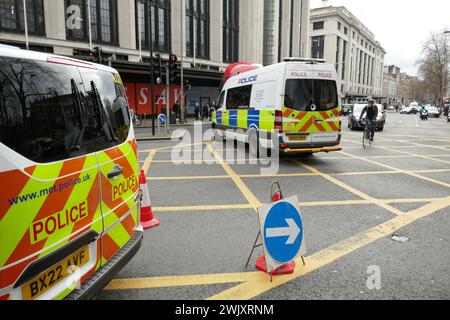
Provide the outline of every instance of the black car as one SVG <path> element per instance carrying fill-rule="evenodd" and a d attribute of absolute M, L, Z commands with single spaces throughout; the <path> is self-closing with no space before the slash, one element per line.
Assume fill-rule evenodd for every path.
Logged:
<path fill-rule="evenodd" d="M 363 129 L 363 127 L 360 122 L 361 122 L 361 114 L 363 110 L 367 105 L 365 104 L 355 104 L 352 108 L 350 113 L 348 117 L 348 128 L 352 130 L 359 129 Z M 383 132 L 386 121 L 386 114 L 382 105 L 377 105 L 378 109 L 378 115 L 377 120 L 375 126 L 376 129 Z"/>
<path fill-rule="evenodd" d="M 349 104 L 343 104 L 342 107 L 342 115 L 344 116 L 348 116 L 351 112 L 353 105 Z"/>

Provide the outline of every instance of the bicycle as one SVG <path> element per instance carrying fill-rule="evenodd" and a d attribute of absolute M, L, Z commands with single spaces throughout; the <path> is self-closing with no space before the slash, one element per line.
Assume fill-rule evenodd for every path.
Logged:
<path fill-rule="evenodd" d="M 142 126 L 142 121 L 140 117 L 140 116 L 137 115 L 134 111 L 135 110 L 130 110 L 131 112 L 131 117 L 133 124 L 135 127 L 139 127 Z"/>
<path fill-rule="evenodd" d="M 364 126 L 363 144 L 363 148 L 366 149 L 370 144 L 370 146 L 373 145 L 374 139 L 374 135 L 371 133 L 374 132 L 373 127 L 374 126 L 372 122 L 366 119 L 365 118 L 362 122 Z"/>

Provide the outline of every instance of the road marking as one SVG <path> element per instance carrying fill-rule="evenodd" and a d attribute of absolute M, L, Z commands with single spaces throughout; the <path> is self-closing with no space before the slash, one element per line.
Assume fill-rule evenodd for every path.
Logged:
<path fill-rule="evenodd" d="M 405 137 L 417 139 L 434 140 L 439 141 L 450 142 L 450 139 L 449 139 L 445 137 L 427 136 L 419 135 L 400 135 L 384 133 L 383 136 L 401 137 Z"/>
<path fill-rule="evenodd" d="M 420 128 L 419 125 L 418 118 L 416 114 L 415 116 L 416 128 Z"/>
<path fill-rule="evenodd" d="M 414 142 L 409 141 L 404 143 L 412 144 L 413 146 L 425 148 L 431 148 L 440 150 L 449 151 L 449 149 L 445 148 L 446 147 L 430 145 L 422 144 Z M 402 142 L 401 140 L 389 139 L 384 138 L 380 137 L 376 137 L 376 139 L 378 139 L 391 142 Z M 356 142 L 351 140 L 346 140 L 346 141 L 351 142 Z M 350 134 L 355 136 L 357 134 L 351 133 Z M 408 148 L 408 146 L 405 146 L 405 148 Z"/>
<path fill-rule="evenodd" d="M 220 211 L 242 209 L 255 209 L 251 204 L 234 204 L 232 205 L 209 205 L 187 206 L 156 207 L 153 207 L 153 211 L 158 212 L 164 213 L 177 212 L 190 212 L 195 211 L 199 212 L 204 211 Z M 348 206 L 367 205 L 376 204 L 368 200 L 342 200 L 340 201 L 319 201 L 303 202 L 299 202 L 299 207 L 319 207 L 342 206 Z M 420 203 L 428 203 L 439 200 L 441 198 L 424 198 L 422 199 L 377 199 L 380 201 L 387 204 L 397 204 Z"/>
<path fill-rule="evenodd" d="M 159 277 L 151 278 L 121 279 L 111 281 L 111 282 L 104 290 L 110 291 L 115 290 L 144 289 L 159 288 L 181 287 L 188 286 L 211 285 L 217 284 L 238 283 L 249 281 L 262 281 L 268 277 L 260 272 L 247 272 L 243 273 L 219 274 L 192 275 Z"/>
<path fill-rule="evenodd" d="M 392 234 L 423 218 L 431 215 L 450 206 L 450 197 L 437 200 L 425 206 L 410 212 L 406 215 L 399 216 L 367 231 L 342 241 L 328 248 L 318 252 L 306 258 L 306 264 L 305 268 L 299 258 L 296 262 L 298 267 L 293 275 L 281 276 L 274 277 L 272 284 L 269 280 L 269 276 L 261 272 L 253 272 L 195 275 L 158 277 L 148 278 L 126 279 L 121 279 L 113 280 L 105 289 L 106 291 L 117 290 L 144 289 L 195 286 L 220 284 L 241 283 L 241 284 L 210 297 L 209 300 L 248 300 L 259 296 L 268 291 L 295 280 L 310 273 L 326 266 L 350 254 Z"/>
<path fill-rule="evenodd" d="M 261 203 L 242 180 L 231 168 L 215 150 L 211 144 L 207 144 L 208 149 L 210 150 L 212 155 L 217 159 L 222 166 L 225 171 L 231 178 L 236 185 L 245 197 L 249 203 L 256 211 L 261 205 Z"/>
<path fill-rule="evenodd" d="M 408 173 L 409 174 L 434 173 L 445 173 L 450 172 L 450 169 L 417 170 L 409 171 L 408 170 L 392 169 L 393 170 L 379 171 L 365 171 L 357 172 L 337 173 L 327 174 L 333 177 L 346 176 L 353 176 L 376 175 L 388 175 L 390 174 L 395 175 Z M 227 175 L 220 175 L 218 176 L 179 176 L 173 177 L 169 176 L 165 177 L 163 176 L 153 177 L 150 176 L 146 179 L 153 181 L 163 181 L 192 180 L 196 180 L 233 179 Z M 262 178 L 301 177 L 315 177 L 320 176 L 320 174 L 312 173 L 293 173 L 291 174 L 288 173 L 284 174 L 267 174 L 263 175 L 247 174 L 236 174 L 236 176 L 242 179 L 258 179 Z M 361 157 L 361 159 L 356 159 L 352 157 L 348 157 L 351 159 L 360 160 L 368 160 L 372 158 Z"/>
<path fill-rule="evenodd" d="M 156 149 L 152 149 L 154 150 L 150 150 L 150 151 L 147 158 L 146 159 L 143 166 L 143 169 L 146 175 L 147 175 L 151 165 L 154 157 L 157 151 Z"/>
<path fill-rule="evenodd" d="M 253 205 L 249 204 L 239 204 L 237 205 L 206 205 L 190 206 L 168 207 L 153 207 L 153 211 L 158 212 L 180 212 L 187 211 L 185 212 L 192 211 L 216 211 L 225 210 L 248 209 L 254 209 Z"/>
<path fill-rule="evenodd" d="M 318 170 L 299 161 L 293 159 L 292 161 L 303 167 L 308 170 L 321 176 L 327 180 L 340 187 L 344 189 L 361 198 L 377 205 L 386 210 L 387 210 L 396 215 L 402 215 L 405 213 L 393 207 L 375 198 L 374 198 L 363 192 L 354 188 L 347 184 L 327 174 L 323 173 Z"/>
<path fill-rule="evenodd" d="M 436 159 L 431 156 L 423 155 L 417 155 L 409 152 L 396 150 L 393 150 L 388 147 L 377 147 L 386 150 L 404 154 L 405 155 L 412 156 L 429 160 L 442 163 L 449 164 L 450 164 L 450 161 L 445 160 L 441 159 Z"/>
<path fill-rule="evenodd" d="M 371 148 L 384 150 L 388 151 L 398 153 L 405 155 L 406 156 L 399 156 L 397 157 L 404 158 L 421 158 L 426 159 L 432 161 L 448 164 L 450 164 L 450 161 L 445 160 L 441 159 L 436 159 L 432 157 L 437 155 L 422 155 L 404 151 L 396 150 L 392 147 L 379 146 L 377 145 L 378 146 L 374 146 Z M 364 159 L 385 159 L 382 157 L 361 157 Z M 354 142 L 350 140 L 345 140 L 345 141 L 357 144 L 359 144 L 358 142 Z M 378 139 L 386 140 L 388 139 L 379 138 Z M 395 157 L 390 157 L 393 158 Z"/>
<path fill-rule="evenodd" d="M 273 277 L 273 282 L 271 283 L 267 274 L 264 280 L 251 280 L 224 291 L 209 298 L 208 300 L 249 300 L 259 296 L 268 291 L 297 279 L 332 263 L 352 253 L 392 234 L 421 219 L 437 212 L 450 206 L 450 198 L 445 198 L 410 212 L 406 215 L 402 215 L 360 234 L 340 242 L 305 259 L 306 265 L 304 268 L 301 259 L 296 260 L 297 267 L 293 275 L 279 276 Z"/>
<path fill-rule="evenodd" d="M 227 175 L 222 175 L 220 176 L 185 176 L 169 177 L 171 176 L 166 177 L 162 176 L 158 177 L 149 177 L 146 179 L 153 181 L 165 181 L 184 180 L 212 180 L 227 179 L 231 179 L 231 177 Z"/>
<path fill-rule="evenodd" d="M 392 170 L 394 170 L 407 175 L 436 184 L 449 188 L 450 184 L 423 176 L 420 175 L 415 173 L 397 168 L 387 165 L 374 161 L 362 158 L 345 152 L 341 152 L 348 155 L 356 159 L 360 159 L 360 160 L 364 161 Z"/>

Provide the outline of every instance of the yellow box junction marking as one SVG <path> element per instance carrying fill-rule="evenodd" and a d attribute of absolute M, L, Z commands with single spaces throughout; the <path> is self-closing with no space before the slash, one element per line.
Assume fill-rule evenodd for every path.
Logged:
<path fill-rule="evenodd" d="M 208 149 L 210 150 L 212 155 L 217 159 L 222 166 L 225 171 L 231 178 L 236 185 L 245 197 L 249 203 L 256 211 L 261 205 L 261 203 L 250 190 L 245 184 L 242 180 L 231 168 L 216 151 L 211 144 L 207 144 Z"/>
<path fill-rule="evenodd" d="M 450 206 L 450 197 L 438 199 L 423 207 L 410 212 L 406 215 L 397 216 L 393 219 L 356 236 L 351 237 L 315 254 L 306 258 L 306 265 L 304 268 L 299 258 L 296 262 L 299 266 L 293 275 L 281 276 L 274 277 L 272 284 L 269 280 L 269 276 L 261 272 L 254 272 L 202 275 L 173 276 L 135 279 L 127 279 L 113 280 L 104 290 L 119 290 L 142 289 L 208 285 L 216 284 L 235 283 L 242 283 L 209 298 L 209 300 L 247 300 L 257 297 L 266 292 L 308 274 L 332 263 L 364 247 L 390 235 L 407 226 L 423 218 L 431 215 Z"/>
<path fill-rule="evenodd" d="M 400 203 L 430 203 L 420 208 L 404 214 L 398 210 L 399 215 L 395 218 L 365 232 L 340 242 L 305 259 L 307 263 L 306 267 L 299 267 L 293 275 L 275 277 L 271 284 L 267 275 L 260 272 L 252 272 L 221 274 L 176 276 L 149 278 L 113 280 L 105 290 L 119 290 L 192 286 L 232 283 L 242 283 L 209 298 L 211 300 L 242 300 L 255 298 L 264 293 L 328 265 L 353 252 L 390 235 L 403 228 L 423 218 L 431 215 L 450 206 L 450 197 L 439 199 L 432 198 L 422 199 L 402 199 L 382 200 L 373 198 L 335 179 L 330 175 L 324 174 L 313 168 L 306 166 L 306 168 L 334 183 L 347 188 L 364 200 L 309 202 L 300 203 L 300 206 L 318 206 L 359 205 L 374 204 L 378 205 Z M 208 206 L 174 207 L 162 207 L 153 209 L 168 212 L 198 210 L 202 208 L 206 210 L 241 209 L 252 209 L 260 206 L 261 204 L 242 181 L 240 176 L 235 173 L 223 159 L 208 144 L 209 148 L 228 174 L 246 197 L 250 204 L 238 205 Z M 373 174 L 394 174 L 403 173 L 421 179 L 443 185 L 441 182 L 418 175 L 417 173 L 438 172 L 449 172 L 450 169 L 436 170 L 425 170 L 407 171 L 385 165 L 365 158 L 343 152 L 347 157 L 366 161 L 393 171 L 374 172 Z M 365 174 L 363 173 L 344 173 L 339 175 L 356 174 Z M 301 260 L 297 260 L 297 265 L 302 266 Z"/>
<path fill-rule="evenodd" d="M 391 206 L 360 191 L 354 188 L 343 182 L 338 180 L 327 174 L 320 172 L 320 171 L 297 160 L 291 160 L 295 163 L 301 166 L 310 171 L 319 175 L 325 179 L 342 188 L 361 198 L 377 205 L 381 207 L 386 210 L 387 210 L 396 215 L 401 215 L 405 213 Z"/>

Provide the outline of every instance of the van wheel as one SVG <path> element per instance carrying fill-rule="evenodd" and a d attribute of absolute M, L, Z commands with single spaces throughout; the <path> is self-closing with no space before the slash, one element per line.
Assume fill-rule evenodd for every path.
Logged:
<path fill-rule="evenodd" d="M 250 134 L 249 139 L 249 151 L 251 156 L 259 159 L 260 155 L 260 148 L 259 139 L 257 133 L 254 132 Z"/>
<path fill-rule="evenodd" d="M 214 136 L 215 142 L 221 142 L 225 144 L 226 142 L 225 136 L 223 136 L 219 135 L 218 131 L 216 128 L 214 131 Z"/>

